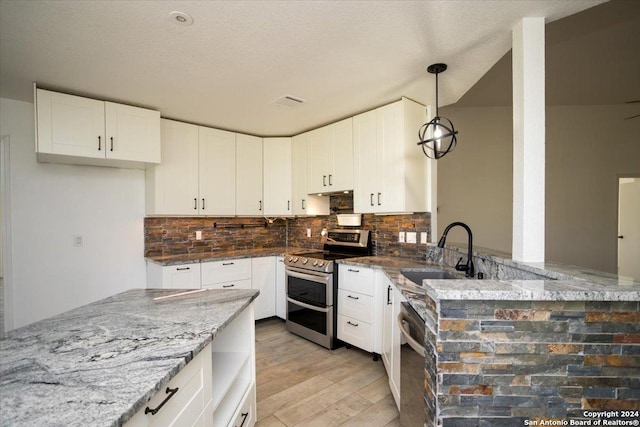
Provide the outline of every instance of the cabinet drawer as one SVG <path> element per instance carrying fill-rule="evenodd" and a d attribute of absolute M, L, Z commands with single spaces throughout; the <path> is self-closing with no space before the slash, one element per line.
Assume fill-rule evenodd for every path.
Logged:
<path fill-rule="evenodd" d="M 373 330 L 372 325 L 366 322 L 359 320 L 340 314 L 337 317 L 338 326 L 337 331 L 338 339 L 353 345 L 366 351 L 372 352 L 374 350 L 373 339 Z"/>
<path fill-rule="evenodd" d="M 195 424 L 203 411 L 207 402 L 211 399 L 212 394 L 211 373 L 211 346 L 209 345 L 200 352 L 198 356 L 186 365 L 174 378 L 148 401 L 146 405 L 137 412 L 124 426 L 128 427 L 147 426 L 190 426 Z M 166 399 L 166 403 L 154 414 L 150 413 L 145 414 L 146 408 L 157 409 Z"/>
<path fill-rule="evenodd" d="M 229 427 L 250 427 L 254 426 L 256 419 L 256 411 L 255 404 L 256 400 L 255 389 L 255 385 L 249 389 L 246 395 L 244 400 L 238 409 L 236 414 L 232 421 L 229 425 Z"/>
<path fill-rule="evenodd" d="M 195 289 L 200 288 L 200 264 L 194 262 L 194 264 L 170 266 L 163 267 L 163 272 L 162 287 L 164 288 L 181 289 Z"/>
<path fill-rule="evenodd" d="M 203 285 L 203 288 L 214 289 L 252 289 L 252 283 L 251 279 L 245 279 L 243 280 L 239 280 L 227 282 L 209 284 L 207 285 Z"/>
<path fill-rule="evenodd" d="M 342 289 L 372 296 L 374 295 L 375 286 L 374 279 L 374 270 L 372 269 L 346 265 L 341 265 L 339 269 L 339 288 Z"/>
<path fill-rule="evenodd" d="M 237 259 L 209 262 L 205 262 L 201 264 L 201 271 L 202 285 L 207 286 L 211 284 L 237 281 L 247 279 L 251 279 L 251 258 L 243 258 L 241 259 Z"/>
<path fill-rule="evenodd" d="M 374 308 L 373 297 L 355 292 L 339 289 L 338 313 L 355 319 L 364 321 L 371 324 L 373 323 L 373 316 Z"/>

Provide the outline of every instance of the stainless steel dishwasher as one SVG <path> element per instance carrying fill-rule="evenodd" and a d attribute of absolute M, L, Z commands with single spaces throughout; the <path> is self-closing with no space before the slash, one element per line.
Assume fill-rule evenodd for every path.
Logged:
<path fill-rule="evenodd" d="M 425 422 L 424 383 L 425 353 L 424 343 L 425 337 L 425 325 L 423 320 L 407 302 L 401 302 L 401 310 L 397 319 L 402 336 L 407 343 L 401 346 L 400 359 L 400 425 L 404 427 L 423 427 Z"/>

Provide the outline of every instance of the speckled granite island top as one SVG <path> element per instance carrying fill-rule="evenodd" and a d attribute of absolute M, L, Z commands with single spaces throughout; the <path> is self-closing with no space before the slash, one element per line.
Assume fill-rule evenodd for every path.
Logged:
<path fill-rule="evenodd" d="M 159 390 L 165 385 L 227 325 L 258 296 L 258 290 L 205 290 L 165 299 L 157 298 L 186 292 L 184 290 L 134 289 L 9 332 L 4 340 L 0 342 L 0 425 L 6 426 L 115 426 L 127 421 L 134 414 Z"/>

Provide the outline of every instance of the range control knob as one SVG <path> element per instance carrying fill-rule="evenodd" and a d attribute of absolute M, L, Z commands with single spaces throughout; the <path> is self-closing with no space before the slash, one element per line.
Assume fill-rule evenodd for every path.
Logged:
<path fill-rule="evenodd" d="M 308 263 L 308 259 L 306 258 L 304 258 L 302 262 L 303 265 L 306 265 Z"/>
<path fill-rule="evenodd" d="M 318 265 L 318 261 L 314 261 L 313 264 L 313 266 L 317 266 Z"/>
<path fill-rule="evenodd" d="M 319 267 L 322 267 L 324 264 L 324 262 L 320 261 L 318 264 Z"/>
<path fill-rule="evenodd" d="M 297 263 L 299 259 L 300 258 L 296 257 L 293 259 L 293 263 Z"/>
<path fill-rule="evenodd" d="M 294 257 L 289 257 L 288 260 L 290 262 L 292 262 L 293 258 Z"/>

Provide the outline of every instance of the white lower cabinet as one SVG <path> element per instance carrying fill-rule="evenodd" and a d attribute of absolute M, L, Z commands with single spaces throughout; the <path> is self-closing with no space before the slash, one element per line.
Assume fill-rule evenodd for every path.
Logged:
<path fill-rule="evenodd" d="M 201 287 L 200 270 L 200 263 L 185 264 L 170 266 L 164 266 L 148 261 L 147 264 L 147 288 L 189 289 L 197 289 Z"/>
<path fill-rule="evenodd" d="M 251 280 L 253 289 L 258 289 L 260 293 L 255 302 L 255 314 L 256 320 L 272 317 L 276 315 L 276 257 L 271 256 L 267 257 L 251 258 Z"/>
<path fill-rule="evenodd" d="M 339 270 L 338 289 L 338 320 L 337 331 L 338 339 L 367 351 L 380 354 L 381 350 L 381 344 L 380 329 L 382 325 L 382 312 L 381 297 L 383 293 L 379 284 L 381 272 L 377 272 L 369 268 L 346 266 L 341 266 Z"/>
<path fill-rule="evenodd" d="M 401 332 L 397 323 L 397 318 L 400 313 L 401 303 L 407 300 L 395 286 L 392 286 L 392 308 L 390 322 L 390 366 L 387 370 L 390 388 L 398 409 L 400 409 L 400 357 L 402 341 L 402 337 Z"/>
<path fill-rule="evenodd" d="M 251 258 L 242 258 L 240 259 L 235 259 L 218 261 L 204 262 L 201 263 L 201 284 L 203 288 L 224 289 L 251 289 Z"/>
<path fill-rule="evenodd" d="M 178 427 L 200 426 L 205 427 L 235 426 L 251 427 L 256 423 L 255 358 L 255 345 L 254 308 L 252 303 L 217 335 L 211 344 L 206 347 L 191 361 L 160 391 L 148 401 L 144 408 L 140 409 L 124 426 L 129 427 L 173 426 Z"/>

